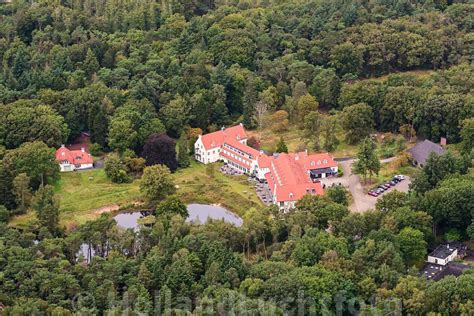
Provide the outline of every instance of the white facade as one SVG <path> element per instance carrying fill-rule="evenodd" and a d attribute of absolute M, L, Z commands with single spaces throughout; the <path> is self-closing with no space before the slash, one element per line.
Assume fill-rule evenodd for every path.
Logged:
<path fill-rule="evenodd" d="M 68 162 L 60 162 L 59 164 L 60 168 L 60 172 L 69 172 L 77 170 L 89 169 L 93 168 L 93 164 L 85 164 L 75 165 L 71 164 Z"/>
<path fill-rule="evenodd" d="M 194 146 L 195 150 L 195 159 L 200 162 L 204 164 L 207 164 L 217 162 L 220 158 L 220 147 L 217 147 L 207 150 L 205 148 L 202 141 L 201 135 L 199 135 L 199 137 Z"/>
<path fill-rule="evenodd" d="M 444 258 L 440 258 L 432 256 L 429 255 L 427 261 L 431 263 L 442 265 L 446 265 L 450 262 L 454 260 L 457 256 L 458 255 L 458 251 L 459 250 L 455 249 L 453 251 L 448 257 Z"/>

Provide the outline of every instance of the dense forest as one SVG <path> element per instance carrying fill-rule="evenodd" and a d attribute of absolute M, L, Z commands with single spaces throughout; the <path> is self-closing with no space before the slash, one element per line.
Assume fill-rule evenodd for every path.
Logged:
<path fill-rule="evenodd" d="M 468 1 L 444 0 L 290 0 L 140 0 L 14 0 L 0 2 L 0 315 L 134 315 L 183 314 L 209 315 L 350 314 L 471 315 L 474 308 L 474 271 L 432 282 L 419 277 L 417 268 L 425 259 L 428 247 L 449 236 L 459 240 L 474 239 L 474 180 L 471 166 L 474 144 L 474 6 Z M 241 122 L 250 130 L 271 126 L 276 131 L 292 126 L 302 130 L 308 149 L 334 151 L 336 130 L 344 130 L 346 143 L 356 145 L 375 130 L 440 141 L 442 137 L 455 146 L 455 153 L 431 157 L 413 182 L 409 193 L 390 193 L 377 201 L 377 209 L 362 214 L 349 212 L 347 192 L 340 188 L 330 188 L 324 197 L 306 196 L 293 211 L 283 214 L 273 207 L 247 210 L 242 228 L 218 220 L 202 226 L 185 222 L 187 208 L 175 195 L 169 173 L 188 166 L 193 143 L 198 134 Z M 91 135 L 91 152 L 107 154 L 105 172 L 114 183 L 128 182 L 143 175 L 141 185 L 148 203 L 154 208 L 155 223 L 137 231 L 121 229 L 108 214 L 67 231 L 59 223 L 59 206 L 53 190 L 60 177 L 54 150 L 85 132 Z M 12 216 L 34 210 L 39 218 L 34 226 L 20 229 L 7 225 Z M 96 255 L 89 261 L 76 254 L 84 243 Z M 166 151 L 174 158 L 157 156 Z"/>

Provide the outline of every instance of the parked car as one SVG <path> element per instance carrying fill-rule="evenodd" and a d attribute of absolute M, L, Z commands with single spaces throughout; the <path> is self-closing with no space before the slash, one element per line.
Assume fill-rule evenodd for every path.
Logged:
<path fill-rule="evenodd" d="M 380 194 L 375 191 L 369 191 L 368 194 L 369 195 L 376 197 Z"/>
<path fill-rule="evenodd" d="M 386 186 L 390 187 L 393 185 L 389 182 L 385 183 Z"/>
<path fill-rule="evenodd" d="M 378 188 L 381 188 L 385 190 L 386 190 L 391 186 L 384 185 L 386 184 L 382 184 L 378 186 L 380 187 Z"/>
<path fill-rule="evenodd" d="M 405 176 L 403 175 L 395 175 L 395 177 L 401 181 L 403 181 L 405 178 Z"/>
<path fill-rule="evenodd" d="M 393 187 L 394 186 L 399 182 L 392 180 L 391 180 L 390 183 Z"/>
<path fill-rule="evenodd" d="M 400 181 L 397 177 L 393 177 L 392 181 L 396 183 L 399 183 Z"/>
<path fill-rule="evenodd" d="M 382 188 L 379 188 L 375 191 L 379 194 L 380 194 L 384 192 L 386 190 Z"/>

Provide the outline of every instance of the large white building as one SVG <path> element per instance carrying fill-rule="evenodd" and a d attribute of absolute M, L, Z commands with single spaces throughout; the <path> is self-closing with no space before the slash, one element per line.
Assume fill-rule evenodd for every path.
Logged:
<path fill-rule="evenodd" d="M 270 156 L 247 145 L 247 136 L 242 124 L 228 128 L 223 128 L 219 131 L 200 136 L 195 144 L 195 159 L 205 164 L 221 161 L 241 172 L 256 177 L 261 181 L 267 183 L 272 194 L 273 203 L 277 205 L 282 209 L 291 209 L 297 201 L 307 194 L 322 195 L 323 191 L 319 178 L 336 175 L 338 171 L 337 164 L 328 153 L 309 154 L 305 152 L 288 154 L 284 153 Z"/>

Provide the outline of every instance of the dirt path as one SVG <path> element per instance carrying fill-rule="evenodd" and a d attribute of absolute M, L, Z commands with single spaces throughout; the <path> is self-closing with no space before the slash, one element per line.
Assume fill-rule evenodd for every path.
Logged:
<path fill-rule="evenodd" d="M 117 211 L 121 208 L 120 207 L 118 204 L 110 204 L 112 205 L 107 205 L 96 209 L 90 210 L 95 214 L 100 215 L 100 214 L 112 212 Z"/>
<path fill-rule="evenodd" d="M 405 180 L 399 183 L 394 187 L 391 188 L 378 197 L 373 197 L 365 193 L 359 177 L 358 175 L 352 174 L 352 165 L 355 159 L 347 159 L 349 160 L 340 161 L 339 164 L 342 168 L 344 173 L 343 177 L 339 178 L 333 178 L 323 179 L 323 184 L 330 185 L 334 183 L 339 183 L 348 188 L 351 193 L 353 200 L 349 208 L 351 212 L 364 212 L 371 209 L 375 209 L 376 202 L 382 195 L 393 190 L 397 190 L 401 192 L 408 192 L 410 181 L 409 177 L 405 177 Z M 381 163 L 387 163 L 393 160 L 395 158 L 390 158 L 381 160 Z"/>

